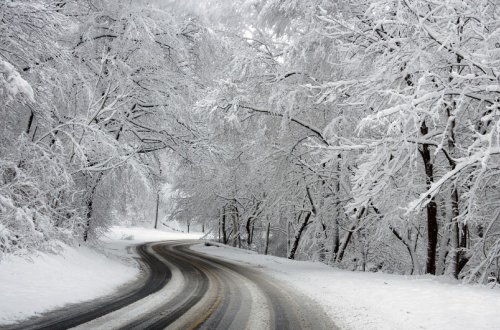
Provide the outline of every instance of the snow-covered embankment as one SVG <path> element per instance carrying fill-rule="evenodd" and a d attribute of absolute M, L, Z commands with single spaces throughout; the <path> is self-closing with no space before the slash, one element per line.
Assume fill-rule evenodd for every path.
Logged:
<path fill-rule="evenodd" d="M 477 330 L 488 329 L 500 329 L 500 289 L 489 289 L 485 287 L 462 285 L 457 281 L 443 277 L 423 276 L 405 276 L 377 273 L 367 273 L 346 271 L 332 268 L 320 263 L 296 261 L 270 256 L 260 255 L 253 252 L 222 246 L 207 246 L 199 244 L 192 247 L 194 250 L 253 266 L 308 296 L 322 305 L 325 311 L 341 329 L 357 329 L 361 330 L 376 329 L 438 329 L 442 330 L 473 329 Z"/>

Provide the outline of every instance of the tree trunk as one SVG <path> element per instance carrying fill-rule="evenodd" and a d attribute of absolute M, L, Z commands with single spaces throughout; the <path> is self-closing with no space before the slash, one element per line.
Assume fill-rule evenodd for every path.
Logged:
<path fill-rule="evenodd" d="M 334 217 L 332 224 L 333 228 L 332 229 L 332 250 L 330 259 L 330 263 L 333 263 L 339 251 L 340 242 L 339 223 L 339 219 L 341 214 L 340 205 L 341 205 L 340 198 L 340 171 L 341 173 L 340 161 L 341 157 L 339 153 L 338 157 L 337 168 L 337 173 L 335 189 L 336 196 L 335 197 L 335 202 Z"/>
<path fill-rule="evenodd" d="M 225 209 L 226 211 L 225 205 L 222 210 L 222 222 L 221 226 L 222 234 L 222 238 L 223 244 L 227 244 L 227 240 L 226 225 L 226 214 Z"/>
<path fill-rule="evenodd" d="M 88 239 L 92 223 L 93 207 L 93 199 L 97 188 L 104 174 L 103 172 L 100 172 L 89 194 L 87 197 L 87 203 L 86 208 L 87 206 L 86 222 L 83 234 L 83 240 L 85 243 Z"/>
<path fill-rule="evenodd" d="M 264 254 L 267 255 L 268 253 L 269 242 L 270 232 L 270 222 L 268 222 L 266 230 L 266 234 L 265 247 Z"/>
<path fill-rule="evenodd" d="M 410 274 L 413 275 L 415 272 L 416 269 L 418 274 L 419 272 L 419 267 L 418 263 L 417 258 L 413 252 L 413 251 L 410 245 L 410 242 L 401 236 L 399 232 L 394 228 L 393 227 L 389 227 L 391 231 L 399 241 L 403 243 L 407 250 L 411 259 L 412 267 Z"/>
<path fill-rule="evenodd" d="M 250 239 L 250 246 L 253 242 L 254 230 L 254 222 L 252 222 L 250 227 L 250 231 L 249 235 Z"/>
<path fill-rule="evenodd" d="M 467 247 L 467 224 L 460 224 L 458 219 L 460 214 L 459 209 L 459 194 L 456 184 L 453 188 L 451 195 L 452 217 L 453 224 L 452 237 L 454 253 L 452 260 L 452 272 L 454 277 L 457 278 L 468 260 L 465 254 L 465 250 Z M 454 170 L 456 166 L 456 162 L 452 157 L 455 156 L 455 146 L 456 148 L 455 133 L 456 121 L 454 116 L 454 112 L 457 106 L 456 101 L 452 99 L 446 109 L 449 122 L 448 143 L 449 153 L 451 157 L 448 157 L 449 162 L 452 170 Z M 449 80 L 452 81 L 454 72 L 460 74 L 463 69 L 460 65 L 456 67 L 452 66 Z M 461 19 L 459 16 L 457 23 L 459 40 L 462 40 L 463 26 L 461 23 Z M 463 58 L 458 54 L 456 58 L 458 65 L 462 62 Z"/>
<path fill-rule="evenodd" d="M 340 242 L 339 233 L 339 229 L 338 218 L 333 219 L 332 238 L 332 250 L 330 259 L 330 263 L 333 263 L 339 252 Z"/>
<path fill-rule="evenodd" d="M 160 195 L 159 197 L 159 192 L 157 192 L 156 206 L 156 210 L 155 219 L 154 229 L 157 229 L 158 222 L 159 208 L 159 201 Z"/>
<path fill-rule="evenodd" d="M 254 210 L 251 216 L 248 217 L 245 227 L 247 232 L 247 245 L 249 246 L 253 243 L 254 223 L 260 213 L 259 210 L 261 203 L 262 202 L 257 202 Z"/>
<path fill-rule="evenodd" d="M 450 267 L 450 273 L 454 276 L 452 277 L 458 278 L 458 265 L 460 257 L 459 254 L 460 245 L 458 217 L 459 216 L 458 205 L 458 193 L 456 188 L 454 186 L 451 196 L 451 217 L 450 221 L 451 225 L 451 238 L 452 248 L 450 262 L 451 260 Z"/>
<path fill-rule="evenodd" d="M 87 207 L 87 217 L 86 224 L 83 235 L 83 240 L 86 241 L 88 240 L 88 233 L 89 235 L 92 220 L 93 206 L 93 198 L 97 187 L 101 180 L 104 175 L 104 172 L 100 172 L 92 189 L 91 188 L 90 196 L 88 196 Z M 120 134 L 118 133 L 115 138 L 116 141 L 118 141 L 120 137 Z M 75 154 L 75 152 L 73 152 L 70 158 L 70 162 L 71 162 Z M 54 138 L 51 143 L 51 144 L 55 143 L 55 138 Z M 56 130 L 55 134 L 59 133 Z M 80 140 L 83 139 L 83 134 L 81 138 Z M 123 129 L 123 124 L 122 127 Z"/>
<path fill-rule="evenodd" d="M 93 202 L 93 196 L 89 196 L 87 200 L 87 208 L 86 221 L 84 230 L 83 235 L 83 240 L 85 243 L 88 239 L 91 226 L 92 222 Z"/>
<path fill-rule="evenodd" d="M 247 246 L 250 246 L 252 243 L 253 236 L 252 229 L 252 217 L 249 217 L 246 222 L 245 229 L 246 227 L 247 235 Z"/>
<path fill-rule="evenodd" d="M 466 254 L 468 235 L 468 226 L 465 224 L 459 226 L 460 231 L 459 234 L 460 241 L 459 243 L 459 247 L 460 249 L 458 253 L 459 259 L 458 257 L 457 274 L 456 272 L 457 277 L 468 262 L 470 258 Z"/>
<path fill-rule="evenodd" d="M 302 236 L 304 230 L 307 226 L 309 223 L 310 218 L 312 215 L 316 215 L 316 209 L 309 187 L 306 186 L 306 192 L 311 208 L 311 210 L 306 213 L 306 215 L 294 237 L 293 243 L 288 256 L 289 259 L 294 259 L 295 257 L 296 251 L 298 247 L 300 239 Z M 300 216 L 299 214 L 299 218 L 300 220 Z"/>
<path fill-rule="evenodd" d="M 219 210 L 218 223 L 218 242 L 221 243 L 221 215 Z"/>
<path fill-rule="evenodd" d="M 32 125 L 34 117 L 34 112 L 32 111 L 31 110 L 30 115 L 28 121 L 27 129 L 26 130 L 26 134 L 29 134 L 31 130 Z"/>
<path fill-rule="evenodd" d="M 447 272 L 446 261 L 448 256 L 450 252 L 449 250 L 450 242 L 453 247 L 452 239 L 453 235 L 453 222 L 450 216 L 449 224 L 445 227 L 450 229 L 448 230 L 444 230 L 440 241 L 440 246 L 438 255 L 437 259 L 436 270 L 436 275 L 443 275 Z"/>
<path fill-rule="evenodd" d="M 357 221 L 356 224 L 354 224 L 346 234 L 346 235 L 343 240 L 341 245 L 340 245 L 338 253 L 335 260 L 338 263 L 342 261 L 345 251 L 352 237 L 353 232 L 356 228 L 357 224 Z"/>
<path fill-rule="evenodd" d="M 435 275 L 436 271 L 436 258 L 438 235 L 437 210 L 437 205 L 434 197 L 432 197 L 426 207 L 427 219 L 427 252 L 426 273 Z M 421 154 L 425 168 L 426 178 L 426 184 L 428 189 L 430 188 L 434 180 L 433 173 L 434 168 L 431 159 L 431 155 L 430 146 L 427 144 L 423 144 L 419 150 Z M 426 125 L 425 121 L 423 121 L 420 128 L 422 135 L 425 136 L 428 132 L 428 128 Z"/>
<path fill-rule="evenodd" d="M 294 259 L 295 257 L 296 251 L 298 247 L 300 239 L 304 230 L 307 226 L 309 224 L 309 220 L 312 214 L 312 211 L 308 211 L 297 232 L 294 237 L 290 251 L 288 257 L 288 259 Z"/>
<path fill-rule="evenodd" d="M 342 261 L 345 251 L 352 237 L 354 231 L 358 225 L 358 224 L 360 220 L 366 212 L 366 208 L 364 207 L 363 207 L 356 218 L 355 222 L 348 231 L 342 241 L 342 243 L 339 248 L 335 260 L 338 263 Z"/>
<path fill-rule="evenodd" d="M 234 233 L 232 245 L 235 247 L 241 248 L 241 236 L 240 232 L 239 215 L 239 211 L 237 207 L 233 203 L 232 207 L 232 211 L 233 231 Z"/>

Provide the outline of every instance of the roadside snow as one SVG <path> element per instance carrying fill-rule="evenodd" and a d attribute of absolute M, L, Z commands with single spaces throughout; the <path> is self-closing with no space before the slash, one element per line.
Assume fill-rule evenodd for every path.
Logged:
<path fill-rule="evenodd" d="M 90 300 L 113 293 L 120 286 L 128 282 L 135 280 L 140 273 L 137 263 L 133 260 L 136 252 L 128 247 L 142 243 L 165 240 L 198 239 L 201 235 L 141 228 L 113 227 L 101 240 L 99 250 L 86 247 L 71 247 L 63 244 L 61 254 L 38 253 L 29 260 L 25 258 L 12 256 L 4 258 L 0 263 L 0 325 L 11 324 L 47 311 L 62 307 L 67 304 L 76 303 Z"/>
<path fill-rule="evenodd" d="M 87 247 L 77 247 L 63 246 L 62 254 L 39 253 L 32 258 L 32 262 L 20 257 L 8 257 L 0 263 L 0 324 L 7 324 L 36 315 L 44 311 L 63 306 L 67 303 L 73 303 L 80 302 L 109 294 L 119 285 L 134 279 L 140 273 L 138 268 L 124 264 L 116 259 L 112 259 Z"/>
<path fill-rule="evenodd" d="M 325 311 L 341 329 L 454 329 L 500 329 L 500 290 L 460 284 L 456 281 L 443 278 L 427 276 L 404 276 L 376 273 L 366 273 L 338 270 L 319 263 L 296 261 L 276 257 L 260 255 L 252 252 L 223 246 L 205 246 L 200 244 L 192 247 L 193 250 L 254 266 L 273 277 L 287 284 L 316 301 L 323 307 Z"/>

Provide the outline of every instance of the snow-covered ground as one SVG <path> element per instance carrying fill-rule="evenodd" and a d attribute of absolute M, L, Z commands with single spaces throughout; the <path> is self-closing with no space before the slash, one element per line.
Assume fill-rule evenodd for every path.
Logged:
<path fill-rule="evenodd" d="M 287 284 L 321 304 L 327 313 L 341 329 L 454 329 L 500 329 L 500 290 L 475 286 L 461 285 L 457 281 L 429 276 L 407 277 L 387 274 L 354 272 L 335 269 L 320 263 L 294 261 L 282 258 L 260 255 L 250 252 L 227 247 L 200 245 L 191 247 L 197 251 L 250 265 Z"/>
<path fill-rule="evenodd" d="M 0 324 L 9 324 L 72 303 L 82 302 L 113 293 L 117 287 L 136 279 L 140 272 L 137 264 L 132 258 L 135 254 L 128 246 L 152 241 L 169 240 L 194 239 L 199 238 L 201 234 L 186 234 L 178 232 L 138 228 L 113 227 L 108 234 L 103 237 L 98 248 L 61 246 L 62 250 L 60 254 L 41 253 L 31 256 L 30 261 L 25 258 L 11 256 L 3 259 L 0 263 Z"/>
<path fill-rule="evenodd" d="M 35 315 L 41 312 L 63 306 L 67 303 L 76 303 L 112 293 L 115 287 L 133 279 L 139 274 L 139 270 L 136 266 L 124 264 L 118 260 L 106 256 L 92 249 L 85 247 L 78 247 L 62 246 L 62 254 L 37 253 L 30 261 L 20 257 L 8 257 L 0 263 L 0 324 L 6 324 Z"/>
<path fill-rule="evenodd" d="M 474 286 L 462 285 L 453 280 L 428 276 L 410 277 L 376 273 L 365 273 L 337 270 L 319 263 L 294 261 L 227 247 L 196 245 L 195 250 L 250 265 L 285 283 L 316 300 L 341 329 L 500 329 L 500 290 Z M 93 299 L 113 292 L 117 287 L 135 279 L 140 274 L 137 265 L 132 259 L 134 252 L 126 246 L 152 241 L 194 239 L 200 238 L 200 234 L 189 234 L 173 231 L 162 231 L 140 228 L 113 227 L 111 231 L 102 239 L 99 250 L 83 247 L 64 246 L 61 254 L 38 253 L 31 261 L 18 257 L 7 257 L 0 262 L 0 324 L 8 324 L 68 304 Z"/>

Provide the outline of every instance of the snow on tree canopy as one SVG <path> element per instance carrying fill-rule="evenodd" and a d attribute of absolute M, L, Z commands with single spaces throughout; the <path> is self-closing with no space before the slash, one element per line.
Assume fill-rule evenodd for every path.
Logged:
<path fill-rule="evenodd" d="M 6 95 L 10 101 L 15 98 L 17 94 L 23 94 L 30 102 L 35 102 L 33 89 L 27 81 L 23 79 L 19 73 L 14 67 L 13 65 L 5 61 L 0 60 L 0 73 L 2 74 L 0 77 L 0 86 L 2 90 L 2 94 Z"/>

